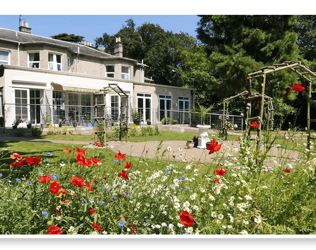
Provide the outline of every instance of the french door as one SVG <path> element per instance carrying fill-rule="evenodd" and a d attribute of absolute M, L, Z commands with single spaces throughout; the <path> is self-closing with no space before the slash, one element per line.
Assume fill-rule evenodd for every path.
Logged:
<path fill-rule="evenodd" d="M 29 99 L 29 89 L 16 89 L 14 90 L 15 98 L 15 120 L 19 120 L 26 121 L 30 120 L 30 116 Z"/>
<path fill-rule="evenodd" d="M 29 121 L 33 124 L 40 124 L 42 115 L 41 106 L 43 103 L 43 94 L 42 90 L 30 89 L 20 89 L 18 88 L 14 90 L 15 106 L 15 119 L 22 119 L 22 121 Z"/>
<path fill-rule="evenodd" d="M 172 100 L 171 96 L 165 95 L 159 95 L 159 118 L 160 122 L 163 118 L 167 117 L 172 119 L 172 115 L 171 111 L 172 107 Z"/>
<path fill-rule="evenodd" d="M 137 96 L 137 109 L 140 114 L 141 120 L 142 123 L 146 123 L 147 120 L 152 120 L 151 107 L 151 94 L 142 94 L 138 93 Z"/>
<path fill-rule="evenodd" d="M 190 98 L 188 97 L 179 97 L 178 101 L 178 105 L 179 117 L 178 115 L 179 123 L 182 124 L 189 124 L 190 116 L 190 112 L 189 114 L 190 108 Z"/>

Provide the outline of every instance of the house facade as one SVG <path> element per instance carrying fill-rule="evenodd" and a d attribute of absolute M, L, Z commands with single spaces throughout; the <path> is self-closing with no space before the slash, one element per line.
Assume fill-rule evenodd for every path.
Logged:
<path fill-rule="evenodd" d="M 114 91 L 109 91 L 105 96 L 106 114 L 114 121 L 118 120 L 123 106 L 128 108 L 126 110 L 129 124 L 133 122 L 131 115 L 132 110 L 137 110 L 141 115 L 141 122 L 146 123 L 147 119 L 154 123 L 160 123 L 162 118 L 169 117 L 187 123 L 189 122 L 187 113 L 194 105 L 194 89 L 190 89 L 163 85 L 154 83 L 149 79 L 145 77 L 145 64 L 129 58 L 123 57 L 123 46 L 119 37 L 116 41 L 114 55 L 108 54 L 92 48 L 89 43 L 83 45 L 35 35 L 31 34 L 28 26 L 24 21 L 18 31 L 0 28 L 0 126 L 10 128 L 15 121 L 20 120 L 24 121 L 18 126 L 26 126 L 26 122 L 35 125 L 46 123 L 56 124 L 60 121 L 69 122 L 74 119 L 80 126 L 89 120 L 93 121 L 95 98 L 97 93 L 112 84 L 116 84 L 125 93 L 123 97 Z"/>

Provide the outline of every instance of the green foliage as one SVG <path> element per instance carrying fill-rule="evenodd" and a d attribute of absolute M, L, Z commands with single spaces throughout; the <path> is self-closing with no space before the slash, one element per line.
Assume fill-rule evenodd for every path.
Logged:
<path fill-rule="evenodd" d="M 213 106 L 211 106 L 207 108 L 203 106 L 198 103 L 198 106 L 191 110 L 191 113 L 195 114 L 200 117 L 202 118 L 202 125 L 205 125 L 205 120 L 207 113 L 209 113 L 213 108 Z"/>
<path fill-rule="evenodd" d="M 155 124 L 154 136 L 155 135 L 156 136 L 160 134 L 159 129 L 157 124 Z"/>
<path fill-rule="evenodd" d="M 51 38 L 65 41 L 69 42 L 78 43 L 82 42 L 84 38 L 84 36 L 75 35 L 75 34 L 60 33 L 60 34 L 52 36 L 51 37 Z"/>
<path fill-rule="evenodd" d="M 37 137 L 41 136 L 43 132 L 43 128 L 41 127 L 33 127 L 32 126 L 31 131 L 32 136 Z"/>

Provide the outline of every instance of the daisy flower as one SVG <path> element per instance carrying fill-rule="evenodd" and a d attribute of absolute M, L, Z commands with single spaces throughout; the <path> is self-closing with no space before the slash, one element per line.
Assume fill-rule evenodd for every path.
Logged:
<path fill-rule="evenodd" d="M 253 220 L 257 223 L 261 223 L 261 219 L 260 218 L 256 218 Z"/>

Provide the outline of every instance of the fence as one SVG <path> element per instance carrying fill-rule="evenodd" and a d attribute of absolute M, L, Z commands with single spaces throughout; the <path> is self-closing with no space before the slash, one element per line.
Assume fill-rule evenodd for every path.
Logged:
<path fill-rule="evenodd" d="M 59 124 L 60 122 L 64 125 L 71 126 L 74 124 L 77 126 L 85 126 L 89 123 L 94 123 L 94 106 L 72 105 L 54 105 L 32 104 L 10 104 L 6 103 L 4 106 L 4 120 L 3 118 L 1 126 L 10 127 L 18 120 L 22 121 L 20 126 L 28 124 L 36 125 L 47 124 Z M 189 111 L 183 111 L 168 109 L 149 109 L 141 108 L 133 109 L 124 107 L 120 108 L 111 106 L 113 107 L 97 107 L 97 117 L 105 117 L 107 126 L 119 125 L 120 120 L 126 123 L 126 118 L 128 115 L 128 123 L 130 124 L 139 122 L 141 124 L 154 124 L 178 125 L 194 127 L 199 124 L 204 124 L 200 115 Z M 208 113 L 205 118 L 205 124 L 209 125 L 213 128 L 220 128 L 222 115 L 221 111 Z M 229 120 L 233 126 L 236 124 L 239 129 L 243 129 L 243 117 L 239 115 L 229 115 Z M 137 111 L 140 117 L 138 122 L 132 117 L 133 111 Z"/>

